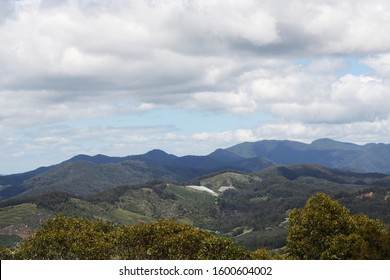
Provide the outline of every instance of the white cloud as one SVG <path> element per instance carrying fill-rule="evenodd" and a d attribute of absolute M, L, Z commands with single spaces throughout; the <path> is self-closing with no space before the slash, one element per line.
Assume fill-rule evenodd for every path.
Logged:
<path fill-rule="evenodd" d="M 271 120 L 270 126 L 263 124 L 256 128 L 251 124 L 232 125 L 230 130 L 207 127 L 207 132 L 201 131 L 184 133 L 173 129 L 149 134 L 142 129 L 130 137 L 123 129 L 102 128 L 101 132 L 117 136 L 105 140 L 98 150 L 123 152 L 130 142 L 149 147 L 163 142 L 167 148 L 186 154 L 184 142 L 189 141 L 188 147 L 198 147 L 198 152 L 210 150 L 210 141 L 214 147 L 269 137 L 303 139 L 318 136 L 342 138 L 345 130 L 362 139 L 389 139 L 385 125 L 389 121 L 390 93 L 390 38 L 387 33 L 390 22 L 390 1 L 319 0 L 313 1 L 257 1 L 253 0 L 233 1 L 203 0 L 192 1 L 176 0 L 161 1 L 43 0 L 0 1 L 0 144 L 11 151 L 6 155 L 31 155 L 30 151 L 41 151 L 58 143 L 62 143 L 64 153 L 88 150 L 88 146 L 98 147 L 89 129 L 81 129 L 87 122 L 96 129 L 96 123 L 103 119 L 108 123 L 113 120 L 112 127 L 118 127 L 115 118 L 137 114 L 147 114 L 161 108 L 186 110 L 209 115 L 225 113 L 245 119 L 261 113 L 268 115 Z M 52 132 L 39 136 L 26 134 L 26 130 L 38 131 L 43 126 L 56 126 L 67 122 L 73 125 L 68 132 L 80 136 L 67 138 Z M 350 57 L 373 70 L 364 75 L 348 74 Z M 176 128 L 174 115 L 167 126 Z M 367 137 L 355 132 L 360 125 Z"/>
<path fill-rule="evenodd" d="M 390 52 L 386 52 L 388 53 L 383 53 L 372 55 L 362 60 L 362 62 L 369 66 L 371 68 L 381 77 L 388 77 L 390 74 Z"/>

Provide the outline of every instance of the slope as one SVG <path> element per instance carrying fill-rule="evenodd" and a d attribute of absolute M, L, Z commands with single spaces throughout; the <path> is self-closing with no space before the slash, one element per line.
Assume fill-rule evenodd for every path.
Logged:
<path fill-rule="evenodd" d="M 93 194 L 118 185 L 130 185 L 141 184 L 151 180 L 177 181 L 182 182 L 199 174 L 194 171 L 183 168 L 175 169 L 154 164 L 143 162 L 130 160 L 118 163 L 103 163 L 99 164 L 86 161 L 70 162 L 64 163 L 55 168 L 24 181 L 22 185 L 26 190 L 22 195 L 33 195 L 56 191 L 62 191 L 77 195 L 86 195 Z"/>
<path fill-rule="evenodd" d="M 94 194 L 86 195 L 82 197 L 65 193 L 57 193 L 20 197 L 0 203 L 0 224 L 17 219 L 17 209 L 24 209 L 25 205 L 35 205 L 37 211 L 43 215 L 62 213 L 70 216 L 85 217 L 91 219 L 107 220 L 117 224 L 149 222 L 159 219 L 171 219 L 186 222 L 205 229 L 219 232 L 224 235 L 233 236 L 241 244 L 249 248 L 267 246 L 275 248 L 284 245 L 287 222 L 286 218 L 291 209 L 303 206 L 307 199 L 315 193 L 322 192 L 329 194 L 351 209 L 353 213 L 364 213 L 374 218 L 379 218 L 390 224 L 390 177 L 384 174 L 372 173 L 366 174 L 347 172 L 311 165 L 275 166 L 252 174 L 239 173 L 230 171 L 203 177 L 191 183 L 213 190 L 218 196 L 185 185 L 159 182 L 131 186 L 127 185 L 110 188 Z M 26 224 L 30 227 L 36 226 L 36 220 L 32 225 Z M 8 218 L 14 214 L 13 220 Z M 27 219 L 25 214 L 23 220 Z"/>

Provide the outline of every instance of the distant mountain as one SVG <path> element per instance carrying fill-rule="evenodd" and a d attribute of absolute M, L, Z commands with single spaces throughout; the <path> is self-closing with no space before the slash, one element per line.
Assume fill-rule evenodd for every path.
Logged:
<path fill-rule="evenodd" d="M 249 143 L 242 143 L 226 149 L 228 151 L 238 156 L 246 158 L 263 157 L 279 165 L 288 164 L 319 164 L 327 167 L 358 172 L 376 172 L 390 174 L 390 145 L 382 144 L 373 144 L 359 145 L 335 141 L 330 139 L 320 139 L 308 144 L 292 141 L 266 140 Z"/>
<path fill-rule="evenodd" d="M 157 149 L 138 155 L 130 155 L 122 157 L 112 157 L 105 155 L 78 155 L 58 164 L 47 167 L 42 167 L 26 173 L 0 176 L 0 201 L 23 193 L 28 194 L 46 190 L 68 191 L 72 188 L 77 189 L 73 193 L 82 194 L 90 193 L 121 184 L 136 184 L 143 183 L 149 180 L 171 180 L 180 182 L 189 181 L 201 176 L 228 170 L 232 170 L 246 173 L 259 171 L 274 165 L 311 164 L 347 171 L 360 172 L 374 172 L 390 174 L 390 145 L 382 144 L 372 144 L 360 145 L 336 141 L 329 139 L 320 139 L 308 144 L 294 141 L 282 140 L 265 140 L 254 142 L 246 142 L 224 149 L 218 149 L 208 155 L 202 156 L 189 155 L 185 156 L 176 156 Z M 123 166 L 133 166 L 127 169 Z"/>
<path fill-rule="evenodd" d="M 322 165 L 326 167 L 358 172 L 376 172 L 390 174 L 390 144 L 373 144 L 359 145 L 351 143 L 340 142 L 329 139 L 318 139 L 309 144 L 294 141 L 284 140 L 263 140 L 255 142 L 246 142 L 224 149 L 219 149 L 205 156 L 196 156 L 190 155 L 179 157 L 165 152 L 161 150 L 156 149 L 140 155 L 133 155 L 122 157 L 111 157 L 104 155 L 89 156 L 85 155 L 78 155 L 65 162 L 73 162 L 86 161 L 100 164 L 105 163 L 119 163 L 128 160 L 133 160 L 173 167 L 183 167 L 215 172 L 225 169 L 233 169 L 246 172 L 256 171 L 272 165 L 299 164 L 315 164 Z"/>
<path fill-rule="evenodd" d="M 142 161 L 165 165 L 176 165 L 173 163 L 179 159 L 180 158 L 174 155 L 170 154 L 158 149 L 155 149 L 150 151 L 145 154 L 141 155 L 130 156 L 129 159 Z"/>

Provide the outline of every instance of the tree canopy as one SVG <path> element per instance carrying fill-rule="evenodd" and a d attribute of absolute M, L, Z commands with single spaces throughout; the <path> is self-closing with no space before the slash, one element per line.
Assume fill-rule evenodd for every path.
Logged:
<path fill-rule="evenodd" d="M 182 224 L 172 221 L 159 221 L 152 224 L 145 224 L 114 226 L 106 222 L 91 221 L 79 218 L 71 218 L 60 215 L 48 220 L 32 237 L 21 242 L 18 248 L 14 251 L 3 248 L 0 252 L 1 259 L 38 259 L 42 260 L 51 259 L 98 259 L 140 259 L 144 260 L 159 259 L 246 259 L 250 257 L 248 252 L 234 244 L 232 240 L 224 238 L 186 224 Z"/>
<path fill-rule="evenodd" d="M 308 200 L 304 208 L 299 209 L 295 209 L 290 213 L 289 218 L 290 227 L 289 228 L 287 242 L 287 250 L 292 257 L 299 259 L 385 259 L 389 257 L 389 233 L 385 231 L 382 222 L 375 219 L 371 219 L 364 215 L 350 215 L 349 210 L 338 202 L 334 200 L 328 195 L 320 193 L 315 195 Z"/>

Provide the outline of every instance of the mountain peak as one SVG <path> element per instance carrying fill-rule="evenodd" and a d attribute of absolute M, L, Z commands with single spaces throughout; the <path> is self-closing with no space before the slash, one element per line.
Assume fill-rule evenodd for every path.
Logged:
<path fill-rule="evenodd" d="M 355 144 L 351 143 L 335 141 L 335 140 L 328 138 L 323 138 L 313 141 L 310 145 L 310 147 L 313 148 L 323 150 L 335 149 L 344 150 L 354 150 L 358 148 L 359 146 Z"/>
<path fill-rule="evenodd" d="M 159 164 L 169 164 L 177 158 L 175 155 L 169 154 L 162 150 L 158 149 L 154 149 L 144 154 L 135 156 L 131 156 L 131 159 L 139 160 L 144 161 L 151 162 Z"/>
<path fill-rule="evenodd" d="M 65 161 L 68 162 L 72 162 L 85 161 L 89 161 L 91 158 L 91 156 L 84 154 L 80 154 L 75 156 L 74 156 L 68 160 Z"/>
<path fill-rule="evenodd" d="M 144 155 L 155 156 L 168 156 L 169 154 L 164 151 L 160 149 L 154 149 L 149 151 Z"/>

